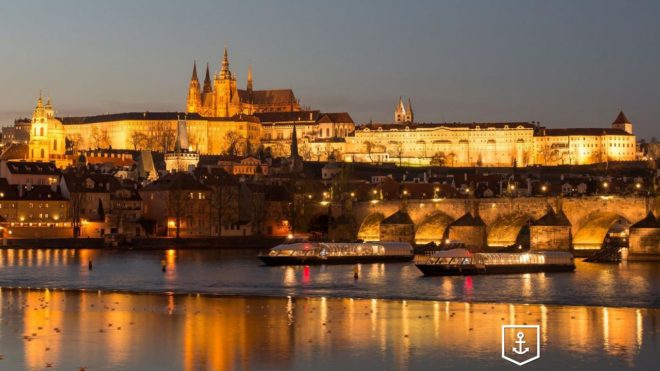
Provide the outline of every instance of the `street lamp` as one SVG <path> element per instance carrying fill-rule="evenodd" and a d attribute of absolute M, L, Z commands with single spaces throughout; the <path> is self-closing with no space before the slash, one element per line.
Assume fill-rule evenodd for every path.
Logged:
<path fill-rule="evenodd" d="M 541 191 L 544 192 L 548 191 L 547 190 L 547 186 L 546 185 L 542 185 L 541 187 Z"/>

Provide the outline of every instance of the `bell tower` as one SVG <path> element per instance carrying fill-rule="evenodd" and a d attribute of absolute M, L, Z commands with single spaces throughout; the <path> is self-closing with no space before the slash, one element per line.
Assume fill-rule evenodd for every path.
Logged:
<path fill-rule="evenodd" d="M 620 111 L 620 112 L 615 120 L 612 124 L 612 128 L 616 129 L 620 129 L 623 130 L 629 134 L 633 134 L 633 126 L 632 124 L 628 119 L 623 112 L 624 111 Z"/>
<path fill-rule="evenodd" d="M 216 74 L 214 82 L 215 100 L 215 117 L 230 117 L 240 113 L 241 111 L 240 99 L 238 93 L 235 76 L 231 72 L 229 68 L 229 64 L 227 48 L 225 46 L 223 59 L 221 63 L 221 68 L 220 72 Z"/>
<path fill-rule="evenodd" d="M 32 161 L 48 161 L 49 155 L 48 123 L 49 119 L 49 115 L 53 115 L 52 106 L 49 99 L 47 106 L 45 107 L 40 93 L 36 106 L 33 112 L 31 123 L 28 158 Z"/>

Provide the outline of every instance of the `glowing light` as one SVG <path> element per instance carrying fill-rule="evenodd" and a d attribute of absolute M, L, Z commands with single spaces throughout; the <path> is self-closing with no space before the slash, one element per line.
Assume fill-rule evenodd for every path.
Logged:
<path fill-rule="evenodd" d="M 543 192 L 546 192 L 547 190 L 547 186 L 545 185 L 544 184 L 541 188 L 542 193 Z"/>
<path fill-rule="evenodd" d="M 323 206 L 326 206 L 330 204 L 330 202 L 328 201 L 322 201 L 319 203 Z"/>
<path fill-rule="evenodd" d="M 636 183 L 635 187 L 638 189 L 642 188 L 641 187 L 641 184 L 640 183 Z"/>
<path fill-rule="evenodd" d="M 602 184 L 604 188 L 608 188 L 609 186 L 608 182 L 603 182 L 603 184 Z"/>
<path fill-rule="evenodd" d="M 168 220 L 168 227 L 172 228 L 176 227 L 176 222 L 174 220 L 170 220 L 169 222 Z"/>
<path fill-rule="evenodd" d="M 350 195 L 351 197 L 355 197 L 355 193 L 353 192 L 351 192 Z"/>
<path fill-rule="evenodd" d="M 293 239 L 294 237 L 295 236 L 291 233 L 290 232 L 287 236 L 287 239 Z"/>

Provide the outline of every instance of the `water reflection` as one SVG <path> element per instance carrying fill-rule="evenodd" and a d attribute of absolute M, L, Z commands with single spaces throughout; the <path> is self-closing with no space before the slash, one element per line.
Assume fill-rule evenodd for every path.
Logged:
<path fill-rule="evenodd" d="M 41 369 L 50 363 L 55 369 L 99 368 L 120 370 L 130 365 L 132 369 L 273 369 L 312 369 L 317 365 L 333 365 L 355 368 L 412 368 L 416 365 L 440 364 L 470 367 L 493 368 L 504 365 L 493 358 L 499 344 L 500 324 L 541 324 L 543 352 L 553 355 L 538 361 L 540 368 L 554 368 L 567 361 L 579 368 L 588 360 L 595 369 L 646 366 L 654 359 L 639 357 L 644 348 L 647 354 L 658 351 L 660 310 L 598 307 L 564 307 L 540 305 L 482 304 L 449 302 L 391 301 L 376 299 L 213 298 L 196 295 L 137 295 L 113 293 L 82 293 L 45 290 L 16 290 L 2 289 L 0 293 L 2 304 L 0 349 L 13 349 L 17 351 L 4 354 L 3 369 Z"/>

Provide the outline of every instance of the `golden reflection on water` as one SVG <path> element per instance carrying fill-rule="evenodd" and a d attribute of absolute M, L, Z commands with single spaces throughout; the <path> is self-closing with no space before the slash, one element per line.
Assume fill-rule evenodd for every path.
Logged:
<path fill-rule="evenodd" d="M 22 360 L 11 359 L 16 355 L 4 354 L 6 364 L 38 369 L 49 363 L 56 367 L 63 364 L 72 367 L 90 366 L 94 364 L 126 365 L 148 355 L 166 357 L 174 369 L 194 370 L 211 368 L 216 370 L 261 368 L 271 364 L 275 368 L 286 368 L 303 360 L 333 358 L 339 350 L 372 353 L 375 360 L 385 362 L 396 368 L 404 368 L 417 357 L 436 357 L 449 354 L 472 354 L 477 359 L 497 353 L 503 324 L 541 324 L 542 346 L 575 355 L 599 353 L 634 365 L 636 357 L 650 335 L 655 340 L 660 310 L 646 309 L 499 304 L 414 301 L 391 301 L 375 299 L 295 298 L 212 298 L 195 295 L 137 295 L 114 293 L 80 293 L 43 290 L 17 290 L 5 289 L 0 291 L 3 338 L 11 338 L 22 350 Z"/>

